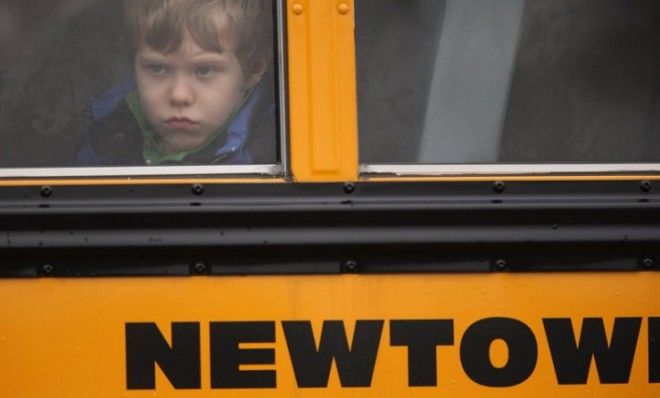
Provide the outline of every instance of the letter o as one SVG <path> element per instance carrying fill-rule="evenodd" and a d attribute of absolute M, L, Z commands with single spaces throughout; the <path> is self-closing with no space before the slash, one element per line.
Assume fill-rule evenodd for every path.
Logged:
<path fill-rule="evenodd" d="M 536 339 L 531 329 L 525 324 L 515 319 L 507 318 L 486 318 L 473 323 L 466 331 L 461 341 L 460 348 L 460 355 L 462 367 L 469 378 L 481 385 L 492 387 L 509 387 L 522 383 L 534 372 L 538 356 Z M 498 368 L 493 365 L 490 358 L 490 348 L 492 341 L 502 339 L 506 343 L 509 353 L 506 366 Z"/>

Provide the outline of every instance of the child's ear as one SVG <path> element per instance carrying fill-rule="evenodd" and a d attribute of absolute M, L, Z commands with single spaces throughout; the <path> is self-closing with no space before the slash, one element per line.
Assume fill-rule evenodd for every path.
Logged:
<path fill-rule="evenodd" d="M 247 85 L 248 89 L 251 89 L 257 85 L 261 80 L 264 74 L 267 67 L 267 63 L 266 58 L 263 58 L 254 64 L 250 74 L 247 77 Z"/>

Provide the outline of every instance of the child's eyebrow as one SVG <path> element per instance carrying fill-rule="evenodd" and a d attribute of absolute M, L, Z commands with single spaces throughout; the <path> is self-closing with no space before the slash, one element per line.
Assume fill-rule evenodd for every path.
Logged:
<path fill-rule="evenodd" d="M 167 57 L 156 53 L 151 53 L 149 54 L 141 54 L 137 56 L 137 60 L 143 62 L 163 62 L 167 60 Z"/>
<path fill-rule="evenodd" d="M 146 48 L 141 51 L 139 51 L 136 55 L 138 59 L 162 59 L 167 58 L 167 55 L 155 50 L 148 48 Z"/>
<path fill-rule="evenodd" d="M 216 52 L 204 51 L 202 52 L 194 53 L 189 56 L 188 59 L 194 61 L 221 61 L 225 59 L 226 52 Z"/>
<path fill-rule="evenodd" d="M 191 53 L 189 57 L 195 57 L 202 54 L 208 54 L 206 53 L 217 54 L 222 54 L 231 50 L 226 47 L 226 46 L 218 42 L 216 46 L 215 44 L 212 48 L 197 46 L 199 47 L 196 51 Z"/>

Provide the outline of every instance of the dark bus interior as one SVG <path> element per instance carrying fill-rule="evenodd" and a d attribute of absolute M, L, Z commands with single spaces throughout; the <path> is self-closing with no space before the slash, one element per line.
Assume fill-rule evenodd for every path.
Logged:
<path fill-rule="evenodd" d="M 524 2 L 517 46 L 494 161 L 504 163 L 658 162 L 660 158 L 660 3 L 656 0 L 506 0 Z M 0 2 L 0 167 L 69 167 L 89 120 L 87 112 L 90 101 L 130 72 L 122 37 L 121 0 L 61 0 L 53 1 L 25 0 Z M 360 149 L 361 163 L 425 163 L 419 156 L 439 42 L 448 7 L 453 0 L 356 0 L 356 26 Z"/>
<path fill-rule="evenodd" d="M 512 76 L 501 127 L 501 136 L 494 160 L 501 163 L 654 162 L 660 161 L 660 2 L 653 0 L 522 0 L 524 4 Z M 359 121 L 361 138 L 360 152 L 362 163 L 418 163 L 422 132 L 439 37 L 451 0 L 358 0 L 356 4 Z M 494 7 L 504 3 L 493 1 Z"/>

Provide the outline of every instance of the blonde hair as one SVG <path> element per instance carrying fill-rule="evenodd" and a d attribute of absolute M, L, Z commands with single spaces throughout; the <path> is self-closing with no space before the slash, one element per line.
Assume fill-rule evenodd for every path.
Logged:
<path fill-rule="evenodd" d="M 221 52 L 228 49 L 223 46 L 229 45 L 236 55 L 245 73 L 253 71 L 260 61 L 271 59 L 273 48 L 273 20 L 272 1 L 268 0 L 124 0 L 125 21 L 131 56 L 135 55 L 140 45 L 145 43 L 155 50 L 166 53 L 174 52 L 180 47 L 187 31 L 199 47 L 208 51 Z"/>

